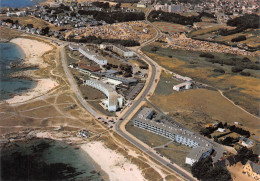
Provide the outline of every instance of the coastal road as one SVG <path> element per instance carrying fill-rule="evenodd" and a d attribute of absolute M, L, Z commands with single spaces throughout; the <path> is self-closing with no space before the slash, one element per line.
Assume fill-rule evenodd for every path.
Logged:
<path fill-rule="evenodd" d="M 120 125 L 121 125 L 124 119 L 120 120 L 116 123 L 115 128 L 116 132 L 130 142 L 150 156 L 159 162 L 175 172 L 189 180 L 195 180 L 195 179 L 187 174 L 177 167 L 177 165 L 171 164 L 167 161 L 158 155 L 149 150 L 141 144 L 120 129 Z M 93 116 L 97 117 L 99 114 L 88 105 L 82 96 L 71 74 L 67 65 L 66 56 L 64 49 L 65 44 L 59 47 L 60 48 L 62 64 L 64 71 L 71 86 L 71 87 L 75 94 L 77 98 L 86 110 L 88 110 Z M 148 84 L 142 94 L 140 98 L 136 101 L 133 104 L 127 111 L 124 115 L 123 118 L 127 118 L 141 102 L 141 101 L 145 100 L 146 95 L 148 94 L 153 83 L 155 78 L 156 70 L 155 65 L 148 59 L 140 54 L 141 53 L 135 52 L 137 53 L 139 57 L 144 59 L 151 65 L 152 69 L 152 74 Z"/>
<path fill-rule="evenodd" d="M 152 26 L 156 29 L 157 34 L 153 39 L 149 40 L 141 45 L 136 51 L 135 49 L 135 54 L 140 58 L 149 64 L 151 68 L 151 75 L 147 85 L 139 98 L 133 102 L 133 104 L 122 116 L 115 125 L 115 131 L 124 138 L 133 144 L 141 150 L 160 163 L 167 167 L 171 170 L 177 173 L 182 176 L 188 180 L 195 181 L 196 179 L 189 174 L 188 174 L 178 166 L 174 164 L 168 163 L 170 162 L 166 160 L 160 156 L 148 150 L 147 149 L 144 145 L 140 143 L 135 139 L 128 134 L 123 130 L 122 131 L 121 127 L 123 123 L 134 111 L 139 105 L 142 101 L 146 100 L 146 97 L 150 91 L 152 87 L 152 86 L 155 82 L 156 74 L 158 66 L 158 65 L 154 63 L 151 59 L 147 58 L 140 53 L 138 52 L 141 52 L 140 49 L 155 41 L 156 40 L 161 37 L 161 31 L 155 26 L 147 20 L 147 18 L 152 9 L 151 7 L 146 14 L 146 22 Z"/>
<path fill-rule="evenodd" d="M 196 179 L 186 173 L 181 169 L 177 166 L 173 164 L 171 164 L 167 161 L 158 155 L 150 151 L 147 151 L 147 148 L 138 142 L 121 129 L 121 126 L 124 121 L 131 115 L 141 102 L 145 100 L 152 86 L 155 82 L 156 72 L 157 72 L 156 65 L 151 61 L 147 58 L 139 53 L 140 52 L 135 51 L 135 52 L 139 57 L 147 62 L 151 67 L 151 76 L 149 80 L 148 84 L 145 88 L 145 89 L 142 93 L 142 94 L 138 99 L 134 101 L 132 106 L 127 110 L 121 118 L 123 119 L 121 120 L 119 119 L 117 123 L 115 125 L 115 131 L 124 138 L 133 144 L 148 155 L 175 172 L 187 179 L 193 181 L 191 180 L 196 180 Z M 147 42 L 142 46 L 139 49 L 154 41 L 159 37 L 161 36 L 159 32 L 156 37 L 154 39 Z"/>
<path fill-rule="evenodd" d="M 181 168 L 174 164 L 171 164 L 163 158 L 156 154 L 151 151 L 147 150 L 147 148 L 138 142 L 126 133 L 120 128 L 121 125 L 125 119 L 129 117 L 142 101 L 144 101 L 146 97 L 150 91 L 155 81 L 156 74 L 158 66 L 153 61 L 139 53 L 141 48 L 153 42 L 158 39 L 161 35 L 161 34 L 160 30 L 147 20 L 148 15 L 146 15 L 146 19 L 147 23 L 151 24 L 156 29 L 157 33 L 157 34 L 154 38 L 143 43 L 139 48 L 135 50 L 136 55 L 147 62 L 150 65 L 151 69 L 151 75 L 147 85 L 142 93 L 137 100 L 134 101 L 132 106 L 125 112 L 121 118 L 123 118 L 122 120 L 118 120 L 118 121 L 115 126 L 115 131 L 124 138 L 130 142 L 141 150 L 146 153 L 151 157 L 158 161 L 160 163 L 167 167 L 171 170 L 177 173 L 185 178 L 189 180 L 196 180 L 191 176 L 186 173 Z M 67 43 L 57 40 L 55 40 L 45 37 L 44 38 L 55 42 L 60 44 L 59 48 L 61 53 L 61 60 L 64 71 L 67 78 L 71 86 L 71 87 L 77 98 L 84 108 L 95 117 L 97 117 L 100 115 L 95 110 L 91 108 L 89 104 L 85 101 L 68 67 L 66 58 L 66 54 L 64 48 L 67 44 Z"/>
<path fill-rule="evenodd" d="M 77 98 L 86 110 L 92 114 L 93 116 L 97 117 L 99 114 L 88 105 L 84 99 L 79 89 L 78 88 L 77 84 L 76 84 L 72 75 L 68 67 L 66 58 L 66 54 L 64 50 L 64 47 L 67 46 L 63 44 L 63 45 L 58 48 L 60 48 L 61 56 L 62 65 L 65 73 L 70 84 L 73 91 Z"/>

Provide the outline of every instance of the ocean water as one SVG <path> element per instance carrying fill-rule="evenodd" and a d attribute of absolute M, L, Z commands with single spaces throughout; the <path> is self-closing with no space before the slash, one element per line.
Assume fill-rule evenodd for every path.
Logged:
<path fill-rule="evenodd" d="M 67 144 L 63 142 L 46 139 L 34 139 L 27 141 L 22 141 L 14 143 L 10 146 L 2 149 L 1 154 L 1 176 L 0 180 L 36 180 L 92 180 L 99 181 L 103 180 L 104 174 L 98 171 L 92 160 L 81 150 Z"/>
<path fill-rule="evenodd" d="M 18 72 L 16 71 L 21 71 L 21 69 L 11 69 L 8 65 L 12 62 L 19 62 L 26 57 L 23 51 L 16 45 L 12 43 L 0 43 L 0 101 L 3 100 L 8 99 L 12 97 L 16 94 L 22 93 L 27 91 L 32 88 L 36 85 L 36 82 L 29 80 L 20 79 L 16 78 L 10 78 L 9 75 L 11 73 Z"/>
<path fill-rule="evenodd" d="M 39 0 L 0 0 L 0 7 L 5 7 L 18 8 L 32 6 L 38 4 Z"/>

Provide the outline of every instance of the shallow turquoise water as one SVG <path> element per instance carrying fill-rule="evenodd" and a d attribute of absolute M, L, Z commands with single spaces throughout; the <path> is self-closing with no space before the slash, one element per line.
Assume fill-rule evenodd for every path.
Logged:
<path fill-rule="evenodd" d="M 0 100 L 4 100 L 10 98 L 14 96 L 14 94 L 18 94 L 24 92 L 25 92 L 32 88 L 36 85 L 36 82 L 29 80 L 20 79 L 16 78 L 11 78 L 7 75 L 21 70 L 22 69 L 10 69 L 9 64 L 12 62 L 19 62 L 26 57 L 23 51 L 16 45 L 12 43 L 0 43 Z"/>
<path fill-rule="evenodd" d="M 12 143 L 10 147 L 3 149 L 1 155 L 1 179 L 8 180 L 75 180 L 92 180 L 99 181 L 103 180 L 102 177 L 102 173 L 98 171 L 94 163 L 88 156 L 86 153 L 79 149 L 76 149 L 72 146 L 68 145 L 64 142 L 51 140 L 47 139 L 34 139 L 29 141 Z"/>

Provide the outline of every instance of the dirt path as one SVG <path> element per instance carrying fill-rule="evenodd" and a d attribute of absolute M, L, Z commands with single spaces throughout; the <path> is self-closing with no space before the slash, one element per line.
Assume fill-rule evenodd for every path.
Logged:
<path fill-rule="evenodd" d="M 218 91 L 221 95 L 223 97 L 235 106 L 239 108 L 239 109 L 252 116 L 255 118 L 259 119 L 260 121 L 260 118 L 259 117 L 252 114 L 240 106 L 235 104 L 235 103 L 223 94 L 223 91 L 219 90 Z"/>

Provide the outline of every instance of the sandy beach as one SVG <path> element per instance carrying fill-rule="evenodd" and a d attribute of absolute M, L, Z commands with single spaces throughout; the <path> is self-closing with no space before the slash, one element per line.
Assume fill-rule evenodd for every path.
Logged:
<path fill-rule="evenodd" d="M 33 40 L 25 38 L 16 38 L 9 41 L 16 44 L 24 51 L 26 57 L 23 63 L 27 65 L 29 65 L 38 66 L 41 70 L 41 68 L 45 68 L 48 64 L 44 63 L 44 61 L 42 57 L 44 53 L 45 53 L 52 50 L 54 48 L 53 47 L 45 43 L 35 40 Z M 44 78 L 46 79 L 37 78 L 39 79 L 34 79 L 37 83 L 35 87 L 27 92 L 20 95 L 17 95 L 10 99 L 6 100 L 7 103 L 12 104 L 24 102 L 34 98 L 42 95 L 48 92 L 57 86 L 58 86 L 58 83 L 53 80 L 49 78 Z"/>
<path fill-rule="evenodd" d="M 132 181 L 142 181 L 146 180 L 142 174 L 142 171 L 135 165 L 131 163 L 125 158 L 120 154 L 115 151 L 112 150 L 105 147 L 105 145 L 101 142 L 93 142 L 81 145 L 81 149 L 85 151 L 101 168 L 103 170 L 108 174 L 110 180 L 113 181 L 117 181 L 122 180 L 123 177 L 125 179 L 123 180 Z"/>
<path fill-rule="evenodd" d="M 14 43 L 20 47 L 24 52 L 26 56 L 26 58 L 24 61 L 25 64 L 36 66 L 39 66 L 39 68 L 44 68 L 48 65 L 43 61 L 42 55 L 48 51 L 52 50 L 53 49 L 52 46 L 49 45 L 45 43 L 35 40 L 33 40 L 25 38 L 16 38 L 9 41 L 12 43 Z"/>
<path fill-rule="evenodd" d="M 29 91 L 20 95 L 17 95 L 10 99 L 6 100 L 9 104 L 12 104 L 24 102 L 31 99 L 35 97 L 37 97 L 46 93 L 50 90 L 56 87 L 58 84 L 54 81 L 50 79 L 36 79 L 37 83 L 36 87 Z"/>

